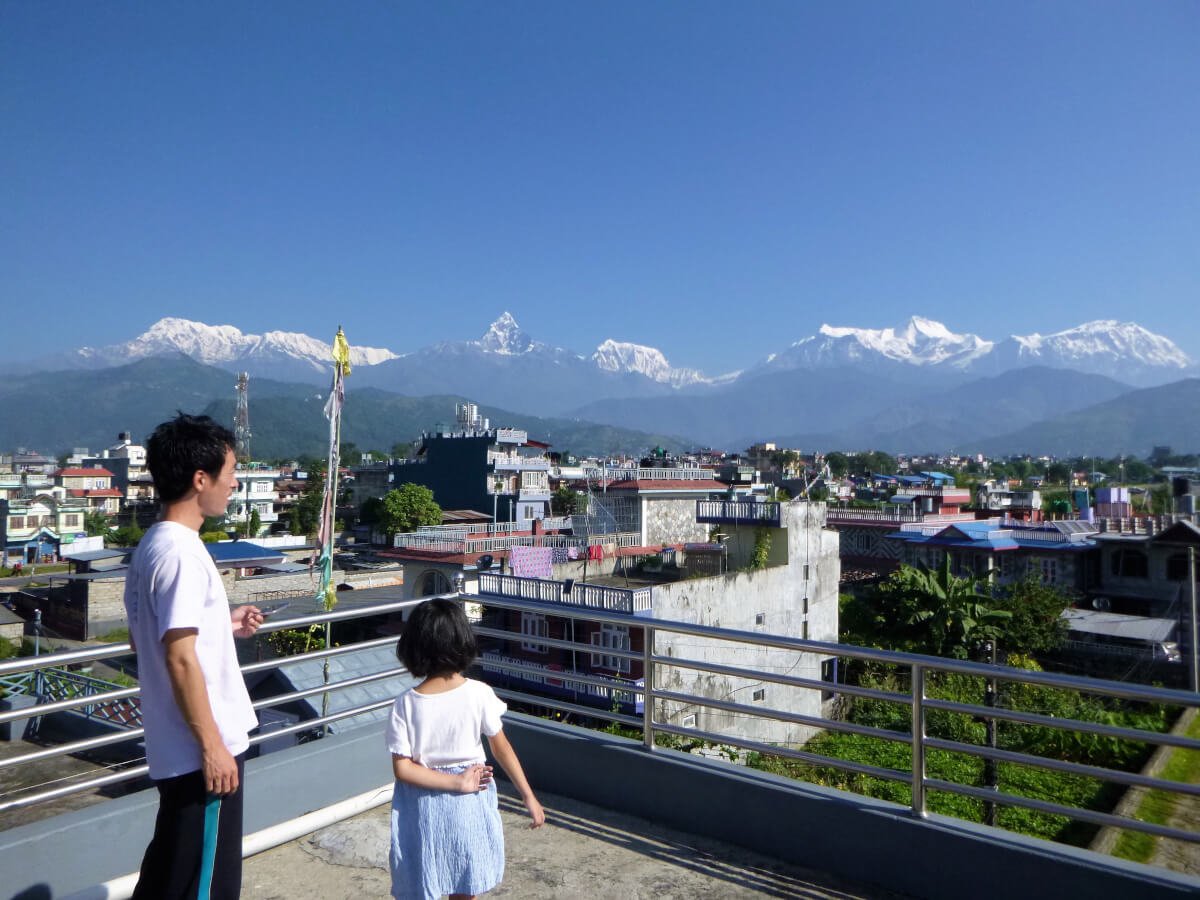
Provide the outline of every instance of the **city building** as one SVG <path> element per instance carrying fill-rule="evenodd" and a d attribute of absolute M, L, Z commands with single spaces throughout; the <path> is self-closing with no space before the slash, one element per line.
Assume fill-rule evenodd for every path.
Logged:
<path fill-rule="evenodd" d="M 457 405 L 457 429 L 449 430 L 440 426 L 421 435 L 412 459 L 390 461 L 388 490 L 409 482 L 423 485 L 433 492 L 435 501 L 444 509 L 468 509 L 488 514 L 497 522 L 528 523 L 550 515 L 550 500 L 548 444 L 532 439 L 524 429 L 492 427 L 472 402 Z"/>

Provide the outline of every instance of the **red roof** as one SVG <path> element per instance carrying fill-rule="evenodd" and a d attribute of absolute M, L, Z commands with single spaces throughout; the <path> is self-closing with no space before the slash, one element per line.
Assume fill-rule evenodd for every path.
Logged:
<path fill-rule="evenodd" d="M 113 473 L 103 468 L 64 468 L 59 470 L 55 473 L 57 476 L 70 477 L 113 477 Z"/>
<path fill-rule="evenodd" d="M 117 488 L 100 488 L 96 489 L 68 489 L 67 494 L 73 497 L 119 497 L 123 496 L 123 492 Z"/>

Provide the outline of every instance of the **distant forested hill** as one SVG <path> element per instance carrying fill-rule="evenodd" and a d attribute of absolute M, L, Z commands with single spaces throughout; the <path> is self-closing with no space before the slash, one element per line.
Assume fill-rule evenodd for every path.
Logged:
<path fill-rule="evenodd" d="M 70 370 L 9 377 L 0 382 L 0 451 L 24 447 L 56 456 L 77 447 L 87 447 L 94 453 L 115 443 L 118 431 L 130 431 L 137 442 L 177 410 L 206 413 L 232 426 L 236 377 L 229 371 L 198 363 L 182 354 L 152 357 L 124 366 L 95 371 Z M 328 442 L 328 425 L 323 415 L 326 391 L 310 385 L 254 379 L 250 383 L 251 449 L 257 458 L 283 458 L 305 454 L 322 455 Z M 407 397 L 372 388 L 353 390 L 353 375 L 349 381 L 342 439 L 363 448 L 387 451 L 396 443 L 409 441 L 440 423 L 450 425 L 454 420 L 455 396 Z M 635 451 L 657 445 L 679 450 L 688 444 L 682 439 L 567 419 L 546 419 L 484 407 L 494 425 L 526 428 L 531 436 L 576 453 L 604 453 L 619 450 Z"/>

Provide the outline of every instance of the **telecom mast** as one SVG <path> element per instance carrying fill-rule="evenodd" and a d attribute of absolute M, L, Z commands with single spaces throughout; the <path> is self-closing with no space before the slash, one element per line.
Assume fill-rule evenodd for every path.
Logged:
<path fill-rule="evenodd" d="M 235 454 L 239 463 L 246 464 L 250 462 L 250 433 L 248 406 L 248 373 L 243 372 L 239 374 L 236 387 L 237 397 L 234 424 L 234 430 L 236 442 Z"/>

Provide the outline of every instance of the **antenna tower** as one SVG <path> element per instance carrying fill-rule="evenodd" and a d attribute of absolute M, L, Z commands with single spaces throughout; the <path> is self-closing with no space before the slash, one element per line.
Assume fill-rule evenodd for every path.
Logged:
<path fill-rule="evenodd" d="M 236 387 L 237 397 L 234 421 L 234 430 L 236 442 L 235 454 L 239 462 L 245 464 L 250 462 L 250 433 L 248 403 L 248 373 L 243 372 L 239 374 Z"/>

